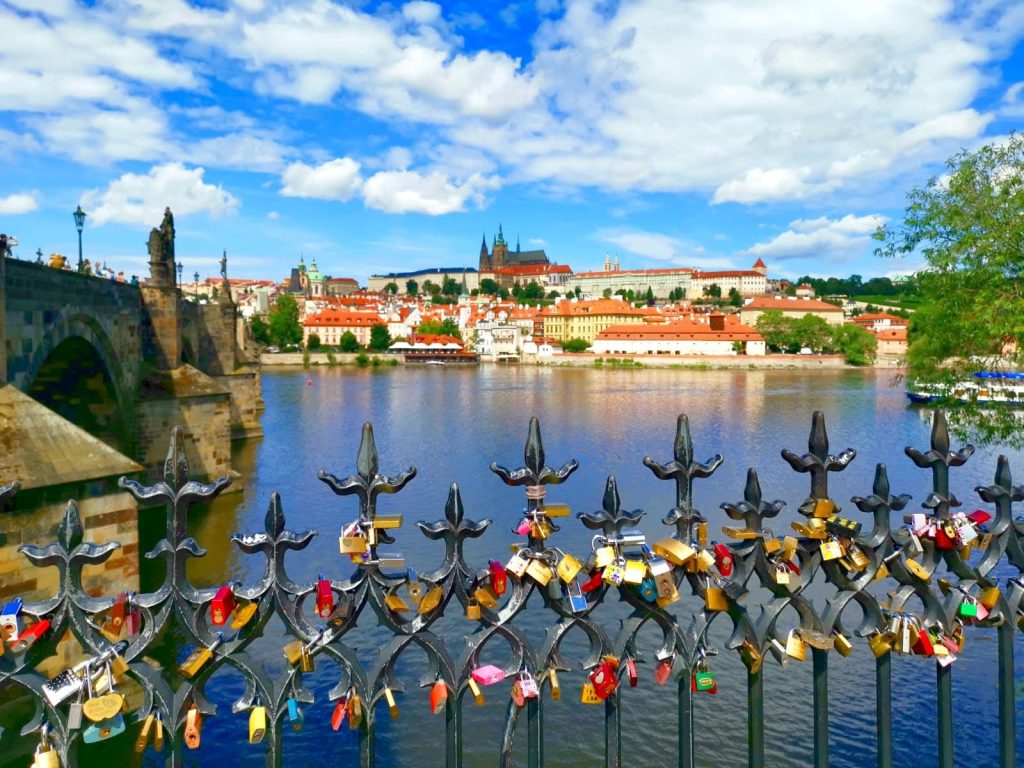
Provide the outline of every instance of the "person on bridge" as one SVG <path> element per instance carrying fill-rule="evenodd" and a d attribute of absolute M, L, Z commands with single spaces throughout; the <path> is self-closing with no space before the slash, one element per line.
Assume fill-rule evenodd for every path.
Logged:
<path fill-rule="evenodd" d="M 17 240 L 11 236 L 10 239 L 6 233 L 0 233 L 0 258 L 13 258 L 12 246 L 17 245 Z"/>

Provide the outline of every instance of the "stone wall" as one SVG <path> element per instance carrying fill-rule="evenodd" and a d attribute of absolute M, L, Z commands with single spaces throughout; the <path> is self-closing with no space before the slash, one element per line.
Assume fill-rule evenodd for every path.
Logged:
<path fill-rule="evenodd" d="M 233 440 L 262 436 L 263 431 L 259 421 L 259 412 L 262 408 L 261 384 L 259 368 L 255 365 L 248 365 L 238 369 L 234 373 L 214 377 L 215 381 L 231 394 L 230 407 L 231 434 Z"/>
<path fill-rule="evenodd" d="M 18 595 L 27 601 L 43 600 L 54 595 L 59 585 L 57 568 L 35 568 L 18 549 L 23 544 L 47 545 L 57 540 L 57 528 L 65 515 L 66 501 L 55 501 L 23 509 L 19 493 L 12 510 L 0 513 L 0 600 L 5 601 Z M 93 595 L 110 595 L 125 590 L 139 590 L 137 504 L 127 492 L 111 490 L 101 495 L 79 499 L 78 504 L 86 540 L 97 544 L 116 540 L 122 544 L 103 565 L 83 568 L 83 587 Z"/>
<path fill-rule="evenodd" d="M 182 333 L 181 310 L 178 291 L 173 287 L 142 286 L 141 291 L 145 305 L 144 344 L 143 351 L 147 359 L 157 370 L 169 370 L 179 367 L 182 359 Z"/>

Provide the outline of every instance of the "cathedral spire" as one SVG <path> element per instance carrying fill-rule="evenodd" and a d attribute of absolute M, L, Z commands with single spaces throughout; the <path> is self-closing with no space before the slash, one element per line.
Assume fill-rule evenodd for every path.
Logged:
<path fill-rule="evenodd" d="M 496 240 L 496 243 L 502 245 L 507 245 L 504 239 L 502 227 L 501 223 L 499 223 L 499 228 Z"/>
<path fill-rule="evenodd" d="M 517 233 L 516 249 L 516 253 L 520 253 L 521 252 L 520 245 L 519 235 Z"/>

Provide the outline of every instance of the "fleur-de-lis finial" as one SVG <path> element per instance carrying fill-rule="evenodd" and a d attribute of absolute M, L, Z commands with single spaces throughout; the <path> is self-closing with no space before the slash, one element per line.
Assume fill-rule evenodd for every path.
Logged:
<path fill-rule="evenodd" d="M 871 535 L 864 543 L 867 547 L 877 547 L 883 542 L 890 531 L 891 524 L 890 513 L 903 510 L 912 497 L 907 494 L 891 495 L 886 465 L 882 463 L 877 463 L 875 472 L 872 495 L 866 498 L 854 496 L 851 500 L 859 510 L 874 515 L 874 523 Z"/>
<path fill-rule="evenodd" d="M 808 442 L 808 453 L 800 456 L 787 449 L 783 449 L 781 453 L 783 458 L 796 472 L 811 474 L 811 490 L 809 499 L 828 499 L 828 472 L 843 471 L 856 456 L 856 451 L 848 448 L 837 455 L 829 455 L 829 443 L 825 423 L 824 414 L 820 411 L 814 411 L 812 418 L 812 425 Z"/>
<path fill-rule="evenodd" d="M 747 529 L 759 532 L 763 529 L 765 520 L 777 516 L 786 503 L 783 499 L 770 502 L 764 502 L 758 475 L 755 469 L 748 467 L 744 491 L 744 500 L 737 503 L 722 503 L 720 506 L 732 520 L 743 520 Z"/>
<path fill-rule="evenodd" d="M 931 435 L 930 450 L 923 452 L 910 447 L 905 447 L 905 454 L 920 468 L 931 468 L 933 475 L 933 492 L 941 497 L 949 494 L 948 483 L 948 468 L 961 466 L 974 454 L 974 445 L 967 444 L 959 451 L 951 451 L 947 422 L 944 412 L 940 409 L 934 412 Z"/>
<path fill-rule="evenodd" d="M 545 464 L 545 456 L 539 423 L 537 417 L 530 417 L 527 440 L 524 449 L 524 466 L 515 470 L 510 470 L 492 461 L 489 469 L 496 474 L 509 486 L 535 485 L 555 485 L 564 482 L 579 466 L 577 459 L 572 459 L 556 471 Z"/>
<path fill-rule="evenodd" d="M 693 481 L 698 478 L 706 478 L 711 476 L 723 462 L 722 456 L 717 454 L 704 463 L 694 461 L 694 453 L 687 414 L 680 414 L 677 419 L 677 425 L 673 447 L 673 460 L 665 464 L 660 464 L 649 456 L 643 457 L 643 464 L 649 468 L 655 476 L 662 480 L 674 480 L 676 487 L 676 505 L 662 521 L 667 525 L 676 524 L 680 535 L 688 535 L 690 526 L 695 522 L 703 522 L 704 518 L 692 506 Z"/>
<path fill-rule="evenodd" d="M 606 536 L 613 537 L 618 536 L 626 525 L 633 526 L 638 525 L 644 513 L 641 509 L 623 511 L 615 477 L 610 475 L 607 479 L 602 502 L 602 511 L 597 513 L 578 513 L 577 516 L 589 530 L 603 530 Z"/>
<path fill-rule="evenodd" d="M 493 521 L 487 519 L 477 522 L 465 518 L 465 511 L 460 491 L 457 483 L 451 483 L 445 506 L 445 520 L 432 523 L 421 521 L 416 523 L 424 535 L 431 540 L 443 539 L 446 543 L 446 557 L 444 570 L 453 564 L 464 564 L 462 550 L 463 542 L 468 538 L 479 538 Z"/>

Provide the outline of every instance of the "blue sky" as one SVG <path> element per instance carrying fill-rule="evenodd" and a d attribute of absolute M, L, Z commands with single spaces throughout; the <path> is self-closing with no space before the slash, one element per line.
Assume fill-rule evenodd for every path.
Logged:
<path fill-rule="evenodd" d="M 580 271 L 597 268 L 609 252 L 625 267 L 744 268 L 763 257 L 773 276 L 881 274 L 912 270 L 920 264 L 874 258 L 870 235 L 880 221 L 899 220 L 907 190 L 937 174 L 952 153 L 1005 137 L 1024 117 L 1024 3 L 873 0 L 692 0 L 346 3 L 329 0 L 0 0 L 0 230 L 17 236 L 22 259 L 41 251 L 78 255 L 72 211 L 79 202 L 87 213 L 85 254 L 131 273 L 145 274 L 147 234 L 169 204 L 176 214 L 179 259 L 187 276 L 214 274 L 222 247 L 228 250 L 232 276 L 281 278 L 302 253 L 331 275 L 364 279 L 373 272 L 475 264 L 482 232 L 491 239 L 500 221 L 509 242 L 546 249 L 551 259 Z"/>

